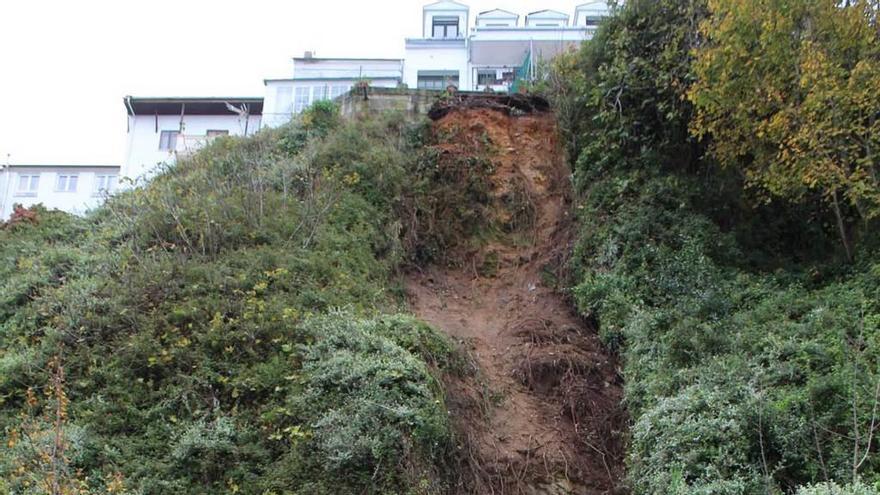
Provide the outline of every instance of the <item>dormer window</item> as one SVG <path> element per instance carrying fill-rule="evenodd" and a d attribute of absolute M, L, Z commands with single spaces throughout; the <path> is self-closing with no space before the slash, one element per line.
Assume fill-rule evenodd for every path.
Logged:
<path fill-rule="evenodd" d="M 432 32 L 434 38 L 457 38 L 459 35 L 459 21 L 458 17 L 449 17 L 435 16 L 433 19 L 433 28 Z"/>

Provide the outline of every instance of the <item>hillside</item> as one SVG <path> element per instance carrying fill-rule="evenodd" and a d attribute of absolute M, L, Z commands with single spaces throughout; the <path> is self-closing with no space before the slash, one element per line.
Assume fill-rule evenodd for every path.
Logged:
<path fill-rule="evenodd" d="M 620 5 L 578 51 L 561 54 L 522 95 L 443 94 L 426 118 L 378 111 L 343 121 L 332 103 L 316 103 L 290 124 L 249 138 L 223 138 L 82 218 L 36 208 L 19 210 L 0 229 L 0 490 L 16 494 L 528 494 L 876 495 L 880 490 L 880 28 L 877 2 L 693 0 L 632 0 Z"/>

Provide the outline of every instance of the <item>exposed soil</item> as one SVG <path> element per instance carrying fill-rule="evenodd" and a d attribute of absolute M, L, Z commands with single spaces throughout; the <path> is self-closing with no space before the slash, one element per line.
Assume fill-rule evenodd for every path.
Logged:
<path fill-rule="evenodd" d="M 530 221 L 515 232 L 502 232 L 469 251 L 457 254 L 460 262 L 447 266 L 430 266 L 408 275 L 407 290 L 412 311 L 462 344 L 472 358 L 476 372 L 473 377 L 447 379 L 448 403 L 454 420 L 462 434 L 467 479 L 462 482 L 461 493 L 532 494 L 585 494 L 618 493 L 622 470 L 622 432 L 625 417 L 620 405 L 622 390 L 616 360 L 603 349 L 593 328 L 575 314 L 567 300 L 553 287 L 571 247 L 569 212 L 569 175 L 558 140 L 554 116 L 547 112 L 506 112 L 490 107 L 465 106 L 445 110 L 434 123 L 434 131 L 450 136 L 468 129 L 489 139 L 460 139 L 444 144 L 444 153 L 476 153 L 474 146 L 491 146 L 494 165 L 491 214 L 502 221 L 519 213 L 505 208 L 514 189 L 525 189 Z"/>

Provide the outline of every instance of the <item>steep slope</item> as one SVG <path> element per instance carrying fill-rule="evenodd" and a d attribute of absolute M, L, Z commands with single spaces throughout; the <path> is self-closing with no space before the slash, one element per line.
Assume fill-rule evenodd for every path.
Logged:
<path fill-rule="evenodd" d="M 615 360 L 604 351 L 592 328 L 579 318 L 554 286 L 554 277 L 569 249 L 568 175 L 557 138 L 555 119 L 551 113 L 512 115 L 493 109 L 464 107 L 451 110 L 436 121 L 433 128 L 440 157 L 491 155 L 490 192 L 486 211 L 492 225 L 501 226 L 475 247 L 454 253 L 457 262 L 430 266 L 407 277 L 407 289 L 412 312 L 468 347 L 477 371 L 475 381 L 452 381 L 448 400 L 454 419 L 465 432 L 472 489 L 480 493 L 607 493 L 614 489 L 622 473 L 622 452 L 619 431 L 623 416 L 619 404 L 622 392 Z"/>

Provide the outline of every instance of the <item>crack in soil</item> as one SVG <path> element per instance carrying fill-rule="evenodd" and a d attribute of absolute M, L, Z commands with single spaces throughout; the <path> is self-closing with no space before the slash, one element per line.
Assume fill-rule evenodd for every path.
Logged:
<path fill-rule="evenodd" d="M 432 266 L 407 276 L 406 285 L 412 312 L 462 344 L 471 356 L 477 373 L 469 379 L 449 377 L 446 381 L 451 418 L 462 434 L 467 474 L 461 493 L 527 494 L 585 494 L 618 493 L 623 471 L 622 449 L 625 414 L 621 407 L 622 389 L 616 359 L 603 348 L 593 329 L 577 315 L 563 296 L 545 281 L 553 271 L 559 271 L 570 251 L 569 176 L 558 140 L 554 116 L 546 112 L 513 117 L 491 109 L 469 108 L 450 111 L 434 123 L 435 132 L 454 134 L 455 129 L 486 133 L 493 148 L 493 198 L 503 198 L 515 184 L 524 184 L 535 214 L 524 238 L 506 234 L 463 256 L 462 267 Z M 490 253 L 497 262 L 491 275 L 480 274 L 475 262 Z M 465 144 L 457 152 L 473 152 Z M 508 212 L 492 211 L 501 218 Z"/>

